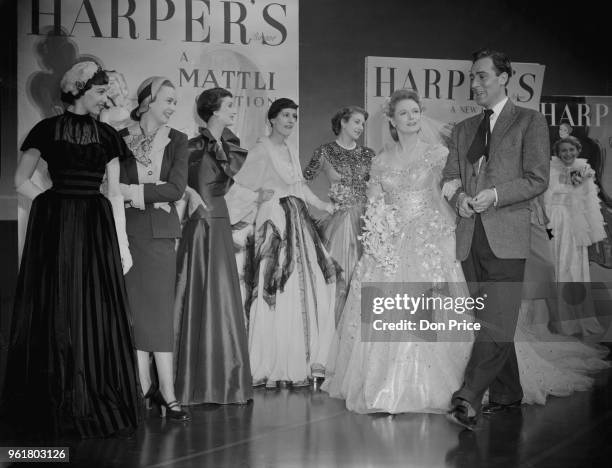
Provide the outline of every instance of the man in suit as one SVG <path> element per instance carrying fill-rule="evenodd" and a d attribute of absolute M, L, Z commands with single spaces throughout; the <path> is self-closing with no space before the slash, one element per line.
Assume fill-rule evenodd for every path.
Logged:
<path fill-rule="evenodd" d="M 472 295 L 486 298 L 484 308 L 476 311 L 476 317 L 481 324 L 464 376 L 464 383 L 453 396 L 449 420 L 473 430 L 480 413 L 490 414 L 503 412 L 520 405 L 523 396 L 513 340 L 518 316 L 525 262 L 530 246 L 530 200 L 547 190 L 550 161 L 548 127 L 544 116 L 536 111 L 515 106 L 508 98 L 506 88 L 512 73 L 511 62 L 504 53 L 488 50 L 474 52 L 470 74 L 471 86 L 475 101 L 484 108 L 483 113 L 466 119 L 455 126 L 449 147 L 449 154 L 443 173 L 443 182 L 460 182 L 460 188 L 448 199 L 459 215 L 456 230 L 456 256 L 460 261 Z M 481 401 L 488 388 L 490 403 L 481 409 Z"/>

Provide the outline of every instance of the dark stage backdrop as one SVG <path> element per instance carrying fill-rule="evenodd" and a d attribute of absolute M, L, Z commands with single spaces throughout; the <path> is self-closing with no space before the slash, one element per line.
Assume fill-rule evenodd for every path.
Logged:
<path fill-rule="evenodd" d="M 612 95 L 612 64 L 605 49 L 609 41 L 609 29 L 603 7 L 604 2 L 584 1 L 567 8 L 559 2 L 524 0 L 470 0 L 462 2 L 450 0 L 428 0 L 423 2 L 406 0 L 301 0 L 300 5 L 300 71 L 300 151 L 302 163 L 306 163 L 316 146 L 333 138 L 329 121 L 336 109 L 347 104 L 364 104 L 364 58 L 369 55 L 378 56 L 453 59 L 468 59 L 472 51 L 485 45 L 506 51 L 514 61 L 542 63 L 546 66 L 542 95 Z M 0 325 L 4 334 L 10 309 L 5 296 L 12 294 L 17 269 L 16 256 L 6 254 L 17 250 L 16 227 L 16 204 L 12 184 L 12 175 L 17 157 L 16 126 L 16 0 L 0 0 L 0 68 L 1 103 L 0 220 L 9 220 L 0 224 L 2 298 L 0 309 Z M 318 180 L 314 187 L 317 193 L 324 194 L 324 180 Z M 5 354 L 0 348 L 0 385 L 2 378 L 2 358 Z M 0 335 L 0 347 L 5 345 Z"/>
<path fill-rule="evenodd" d="M 612 62 L 608 59 L 609 27 L 600 2 L 586 1 L 566 10 L 559 2 L 512 0 L 470 0 L 462 2 L 447 0 L 430 0 L 422 2 L 405 0 L 310 0 L 300 2 L 300 152 L 303 165 L 318 145 L 332 139 L 330 119 L 337 108 L 347 104 L 364 104 L 364 57 L 370 56 L 453 59 L 470 59 L 471 52 L 486 45 L 507 52 L 513 61 L 539 63 L 546 66 L 542 95 L 605 95 L 612 94 Z M 319 189 L 325 184 L 319 180 L 315 188 Z"/>

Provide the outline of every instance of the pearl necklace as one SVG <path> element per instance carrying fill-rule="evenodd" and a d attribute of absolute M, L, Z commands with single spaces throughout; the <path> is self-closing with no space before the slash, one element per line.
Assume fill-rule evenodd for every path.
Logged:
<path fill-rule="evenodd" d="M 345 146 L 337 139 L 335 141 L 337 145 L 344 149 L 349 151 L 355 149 L 357 146 L 357 144 L 354 140 L 353 142 L 353 146 L 349 148 Z"/>

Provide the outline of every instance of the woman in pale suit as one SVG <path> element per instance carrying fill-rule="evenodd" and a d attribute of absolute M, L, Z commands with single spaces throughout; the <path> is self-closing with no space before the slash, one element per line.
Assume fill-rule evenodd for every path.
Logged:
<path fill-rule="evenodd" d="M 127 230 L 134 266 L 126 277 L 127 290 L 134 321 L 135 344 L 137 351 L 140 380 L 146 398 L 152 399 L 169 418 L 182 421 L 190 419 L 188 414 L 182 410 L 174 392 L 173 351 L 174 344 L 173 309 L 175 294 L 176 268 L 175 239 L 181 236 L 179 219 L 174 203 L 182 198 L 187 182 L 187 135 L 168 126 L 167 122 L 176 109 L 176 92 L 172 82 L 163 77 L 149 77 L 138 88 L 138 107 L 132 111 L 131 116 L 134 122 L 120 132 L 134 156 L 122 163 L 120 180 L 122 192 L 126 201 L 126 212 Z M 152 381 L 150 374 L 149 353 L 153 353 L 159 379 L 159 389 Z"/>

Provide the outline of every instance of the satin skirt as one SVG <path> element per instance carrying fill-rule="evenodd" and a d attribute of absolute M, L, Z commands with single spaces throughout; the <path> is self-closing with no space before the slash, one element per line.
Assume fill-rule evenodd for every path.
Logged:
<path fill-rule="evenodd" d="M 363 251 L 361 242 L 358 238 L 363 228 L 363 221 L 361 217 L 364 213 L 364 205 L 356 205 L 339 211 L 319 221 L 318 226 L 327 251 L 341 267 L 344 281 L 337 284 L 337 297 L 335 309 L 335 320 L 338 324 L 345 303 L 348 290 L 354 269 L 362 255 Z"/>
<path fill-rule="evenodd" d="M 32 204 L 16 291 L 7 368 L 7 379 L 3 395 L 5 407 L 11 416 L 27 425 L 29 434 L 36 432 L 55 436 L 76 430 L 82 437 L 104 437 L 120 431 L 135 429 L 138 422 L 139 391 L 126 292 L 111 205 L 100 193 L 85 195 L 65 195 L 50 190 L 38 196 Z"/>
<path fill-rule="evenodd" d="M 248 351 L 247 332 L 235 259 L 231 228 L 228 218 L 215 218 L 205 219 L 196 217 L 189 220 L 184 228 L 178 251 L 177 268 L 177 285 L 175 307 L 175 368 L 176 372 L 175 389 L 177 398 L 184 404 L 216 403 L 220 404 L 245 403 L 252 398 L 252 384 Z"/>

